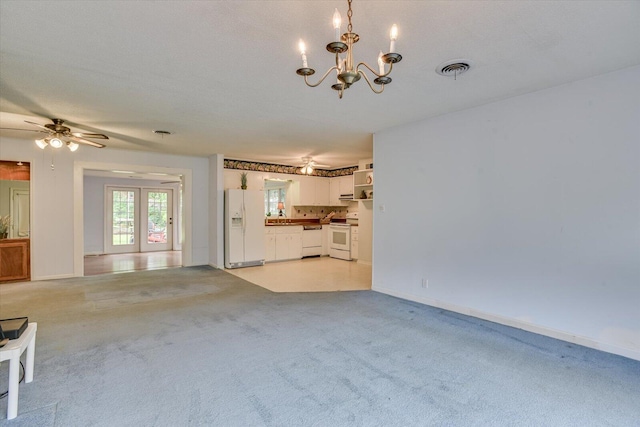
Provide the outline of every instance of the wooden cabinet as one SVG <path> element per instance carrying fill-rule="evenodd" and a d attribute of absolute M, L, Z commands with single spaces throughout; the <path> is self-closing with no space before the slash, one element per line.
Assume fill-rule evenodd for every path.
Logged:
<path fill-rule="evenodd" d="M 30 239 L 2 239 L 0 242 L 0 282 L 16 281 L 25 280 L 30 280 Z"/>
<path fill-rule="evenodd" d="M 265 235 L 265 261 L 276 261 L 298 259 L 302 259 L 302 226 L 289 226 L 266 226 Z"/>

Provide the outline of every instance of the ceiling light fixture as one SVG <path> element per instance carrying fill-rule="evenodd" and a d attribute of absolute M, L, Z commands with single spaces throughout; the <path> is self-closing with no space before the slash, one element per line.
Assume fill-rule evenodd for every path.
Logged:
<path fill-rule="evenodd" d="M 311 175 L 314 171 L 316 169 L 319 167 L 329 167 L 329 165 L 326 165 L 320 164 L 315 161 L 310 157 L 302 157 L 303 164 L 301 166 L 300 173 L 308 175 Z"/>
<path fill-rule="evenodd" d="M 69 149 L 70 151 L 75 152 L 79 148 L 79 144 L 71 141 L 65 141 L 61 139 L 58 135 L 57 135 L 52 138 L 48 138 L 38 139 L 35 140 L 36 145 L 41 149 L 45 149 L 48 146 L 50 146 L 57 149 L 63 147 L 65 144 Z"/>
<path fill-rule="evenodd" d="M 393 64 L 401 61 L 402 56 L 394 51 L 398 34 L 397 25 L 393 25 L 390 34 L 390 44 L 389 53 L 385 54 L 380 53 L 378 57 L 378 72 L 363 61 L 354 66 L 353 55 L 353 45 L 359 41 L 359 35 L 352 32 L 352 24 L 351 20 L 353 12 L 351 6 L 352 0 L 348 0 L 348 23 L 347 32 L 340 36 L 341 16 L 336 8 L 332 19 L 335 32 L 335 40 L 326 46 L 327 51 L 335 54 L 336 65 L 330 68 L 316 84 L 309 83 L 308 76 L 313 75 L 316 71 L 308 66 L 305 44 L 302 39 L 298 42 L 302 59 L 302 67 L 295 72 L 299 75 L 303 76 L 306 84 L 311 87 L 315 87 L 321 84 L 334 69 L 337 73 L 337 83 L 332 85 L 332 89 L 337 90 L 340 98 L 342 98 L 344 91 L 363 76 L 373 92 L 377 94 L 382 93 L 385 85 L 391 83 L 392 79 L 388 76 L 392 70 Z M 361 66 L 367 69 L 377 77 L 372 82 L 379 86 L 374 87 Z M 340 54 L 346 52 L 346 57 L 341 59 Z M 385 64 L 390 64 L 387 71 Z"/>
<path fill-rule="evenodd" d="M 64 145 L 63 144 L 62 140 L 57 137 L 53 137 L 55 138 L 52 138 L 48 141 L 50 146 L 54 148 L 60 148 Z"/>

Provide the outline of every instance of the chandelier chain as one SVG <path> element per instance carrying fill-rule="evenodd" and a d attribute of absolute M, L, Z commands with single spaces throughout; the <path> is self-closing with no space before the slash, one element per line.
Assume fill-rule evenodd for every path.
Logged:
<path fill-rule="evenodd" d="M 348 20 L 348 32 L 351 33 L 352 31 L 352 24 L 351 19 L 353 14 L 351 6 L 352 0 L 348 0 L 348 14 L 347 12 Z"/>

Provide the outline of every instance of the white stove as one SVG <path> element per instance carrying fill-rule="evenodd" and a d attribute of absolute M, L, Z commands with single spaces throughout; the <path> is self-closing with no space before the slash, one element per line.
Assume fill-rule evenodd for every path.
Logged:
<path fill-rule="evenodd" d="M 348 213 L 346 219 L 345 223 L 332 222 L 330 225 L 330 257 L 346 260 L 352 260 L 351 253 L 351 225 L 357 225 L 358 215 L 357 213 Z"/>

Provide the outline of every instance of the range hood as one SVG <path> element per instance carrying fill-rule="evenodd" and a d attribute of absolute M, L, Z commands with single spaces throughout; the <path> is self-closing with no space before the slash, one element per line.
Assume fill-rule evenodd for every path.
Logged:
<path fill-rule="evenodd" d="M 353 193 L 348 193 L 344 194 L 340 194 L 339 199 L 340 200 L 353 200 Z"/>

